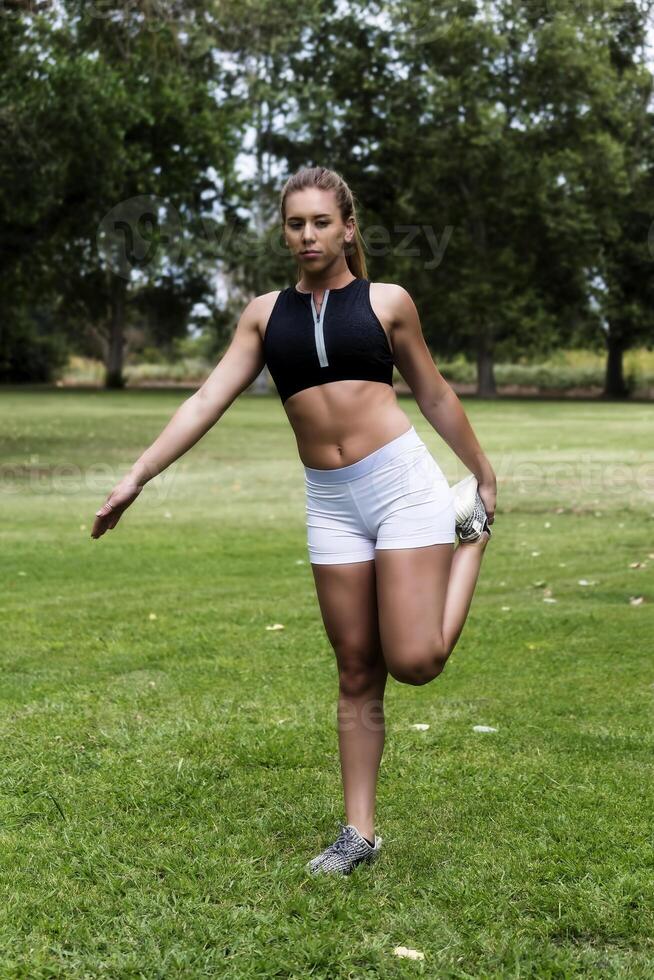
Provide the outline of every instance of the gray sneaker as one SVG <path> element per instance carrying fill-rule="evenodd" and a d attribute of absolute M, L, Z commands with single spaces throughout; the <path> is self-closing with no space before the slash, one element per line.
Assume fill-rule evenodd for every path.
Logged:
<path fill-rule="evenodd" d="M 310 874 L 329 873 L 348 875 L 361 863 L 373 863 L 379 856 L 382 840 L 379 836 L 375 835 L 375 847 L 371 846 L 353 825 L 345 825 L 338 821 L 341 828 L 338 838 L 316 857 L 306 864 L 306 869 Z"/>
<path fill-rule="evenodd" d="M 478 540 L 483 532 L 487 531 L 489 538 L 492 534 L 485 507 L 477 489 L 478 483 L 473 473 L 451 487 L 454 496 L 455 514 L 455 528 L 460 542 L 469 542 Z"/>

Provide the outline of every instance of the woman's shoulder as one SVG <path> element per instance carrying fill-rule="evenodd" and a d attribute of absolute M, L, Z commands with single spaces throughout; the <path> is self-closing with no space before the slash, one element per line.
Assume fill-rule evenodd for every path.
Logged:
<path fill-rule="evenodd" d="M 273 290 L 267 292 L 256 296 L 250 301 L 246 308 L 254 325 L 258 330 L 263 343 L 267 327 L 278 300 L 282 294 L 287 292 L 290 287 Z"/>
<path fill-rule="evenodd" d="M 377 282 L 370 282 L 370 293 L 378 299 L 388 305 L 400 308 L 408 303 L 412 302 L 410 294 L 404 287 L 397 283 Z"/>
<path fill-rule="evenodd" d="M 255 297 L 254 301 L 263 304 L 273 301 L 283 292 L 287 291 L 292 287 L 283 287 L 260 294 Z"/>
<path fill-rule="evenodd" d="M 370 286 L 375 288 L 380 292 L 384 292 L 391 296 L 394 293 L 398 295 L 404 293 L 408 295 L 407 290 L 402 286 L 396 283 L 389 283 L 380 281 L 374 282 L 370 281 Z"/>
<path fill-rule="evenodd" d="M 370 301 L 373 311 L 381 321 L 388 325 L 388 330 L 392 331 L 395 327 L 412 318 L 416 312 L 414 303 L 408 291 L 402 286 L 396 283 L 371 282 L 369 291 Z"/>
<path fill-rule="evenodd" d="M 249 301 L 247 308 L 252 310 L 256 314 L 265 314 L 271 312 L 278 298 L 283 293 L 287 291 L 288 287 L 286 288 L 272 290 L 258 295 Z"/>

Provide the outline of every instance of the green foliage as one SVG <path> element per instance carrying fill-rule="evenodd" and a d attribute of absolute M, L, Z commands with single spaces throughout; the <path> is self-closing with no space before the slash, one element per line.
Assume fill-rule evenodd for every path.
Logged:
<path fill-rule="evenodd" d="M 18 384 L 28 382 L 52 382 L 69 358 L 69 347 L 65 337 L 54 329 L 52 312 L 47 308 L 24 308 L 9 313 L 0 332 L 0 383 Z"/>
<path fill-rule="evenodd" d="M 204 358 L 216 359 L 230 340 L 239 315 L 250 298 L 293 281 L 296 273 L 280 243 L 279 191 L 285 176 L 303 164 L 325 164 L 343 173 L 354 192 L 368 254 L 370 279 L 402 283 L 415 299 L 428 343 L 444 357 L 491 365 L 545 357 L 565 345 L 605 351 L 607 331 L 619 366 L 624 352 L 654 339 L 654 284 L 650 228 L 654 205 L 654 129 L 651 110 L 652 72 L 642 59 L 644 33 L 653 2 L 523 3 L 507 0 L 486 4 L 456 0 L 392 0 L 382 8 L 370 0 L 311 0 L 298 6 L 286 0 L 193 0 L 181 5 L 66 2 L 25 11 L 15 4 L 0 21 L 0 213 L 0 302 L 3 308 L 33 302 L 69 312 L 78 354 L 100 349 L 117 384 L 123 367 L 120 339 L 141 333 L 127 353 L 127 362 L 144 361 L 143 348 L 156 348 L 162 361 L 175 358 L 173 341 L 198 324 L 194 304 L 206 302 Z M 234 164 L 247 136 L 252 142 L 253 174 L 239 177 Z M 132 222 L 120 210 L 141 197 L 157 203 Z M 217 271 L 227 282 L 227 299 L 216 305 L 213 280 Z M 53 330 L 70 337 L 71 327 L 53 320 Z"/>
<path fill-rule="evenodd" d="M 99 12 L 95 5 L 68 1 L 55 11 L 46 6 L 27 18 L 20 14 L 1 18 L 0 46 L 6 70 L 0 103 L 0 115 L 4 129 L 0 159 L 0 203 L 4 218 L 0 242 L 0 294 L 12 288 L 14 278 L 27 277 L 43 292 L 44 300 L 84 308 L 91 327 L 104 338 L 109 374 L 119 381 L 122 368 L 120 337 L 134 317 L 146 316 L 153 344 L 185 332 L 190 308 L 199 299 L 211 300 L 211 272 L 197 243 L 188 216 L 191 210 L 199 218 L 208 207 L 201 194 L 219 198 L 219 186 L 207 176 L 211 166 L 223 175 L 226 187 L 238 145 L 229 130 L 234 124 L 234 105 L 214 100 L 214 89 L 223 79 L 207 45 L 203 4 L 188 3 L 174 16 L 164 7 L 143 13 L 131 4 L 108 3 Z M 132 282 L 124 305 L 116 306 L 116 277 Z M 130 202 L 155 201 L 151 226 L 145 205 L 140 221 Z M 174 234 L 166 235 L 158 213 L 165 209 Z"/>
<path fill-rule="evenodd" d="M 392 276 L 410 289 L 423 316 L 427 338 L 444 354 L 485 352 L 498 361 L 546 354 L 570 342 L 604 346 L 603 319 L 631 345 L 654 337 L 652 257 L 647 246 L 647 226 L 654 209 L 651 72 L 642 62 L 641 40 L 651 4 L 518 4 L 509 0 L 483 6 L 456 1 L 402 0 L 394 4 L 394 42 L 407 69 L 404 82 L 386 75 L 387 109 L 393 116 L 393 139 L 378 142 L 374 154 L 376 171 L 385 175 L 389 192 L 370 205 L 387 228 L 414 229 L 413 250 L 397 261 L 393 253 L 376 263 L 384 280 Z"/>

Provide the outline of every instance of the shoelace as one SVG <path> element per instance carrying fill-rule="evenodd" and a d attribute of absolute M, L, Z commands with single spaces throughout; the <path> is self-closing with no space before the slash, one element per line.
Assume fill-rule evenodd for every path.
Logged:
<path fill-rule="evenodd" d="M 329 846 L 328 850 L 332 853 L 340 853 L 345 856 L 349 856 L 348 854 L 350 842 L 350 837 L 346 830 L 346 825 L 343 825 L 342 822 L 338 821 L 341 831 L 339 836 L 333 844 Z"/>
<path fill-rule="evenodd" d="M 472 514 L 467 518 L 456 525 L 457 531 L 460 530 L 466 531 L 475 526 L 475 521 L 482 524 L 481 532 L 487 531 L 489 538 L 492 534 L 483 502 L 478 492 L 475 499 L 474 508 Z"/>

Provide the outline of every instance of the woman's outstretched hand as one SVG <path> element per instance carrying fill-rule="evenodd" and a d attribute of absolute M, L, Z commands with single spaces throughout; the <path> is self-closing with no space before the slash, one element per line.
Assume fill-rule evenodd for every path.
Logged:
<path fill-rule="evenodd" d="M 91 535 L 92 538 L 98 538 L 108 530 L 115 527 L 123 513 L 141 492 L 144 486 L 136 484 L 126 476 L 110 493 L 102 507 L 96 513 Z"/>

